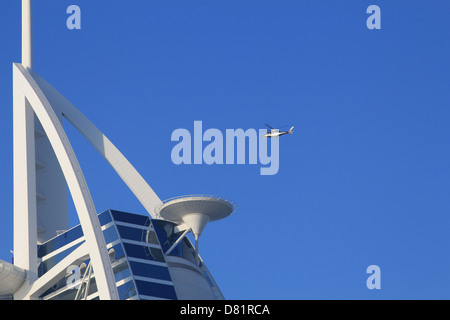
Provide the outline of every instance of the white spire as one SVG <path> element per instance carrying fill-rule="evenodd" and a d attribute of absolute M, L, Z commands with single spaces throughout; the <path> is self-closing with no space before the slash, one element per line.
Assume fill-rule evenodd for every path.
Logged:
<path fill-rule="evenodd" d="M 32 69 L 32 17 L 31 10 L 32 5 L 31 4 L 32 0 L 22 0 L 22 65 L 27 69 Z"/>

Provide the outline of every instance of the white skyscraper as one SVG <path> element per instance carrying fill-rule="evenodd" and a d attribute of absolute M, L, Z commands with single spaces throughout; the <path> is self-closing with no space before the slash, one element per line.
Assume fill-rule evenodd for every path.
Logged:
<path fill-rule="evenodd" d="M 207 222 L 225 218 L 235 210 L 235 204 L 229 200 L 208 196 L 193 196 L 179 197 L 163 202 L 130 163 L 102 132 L 62 95 L 42 78 L 33 72 L 31 0 L 22 0 L 22 63 L 13 63 L 14 185 L 14 264 L 0 261 L 0 298 L 35 299 L 223 299 L 223 296 L 198 253 L 198 238 Z M 146 209 L 149 217 L 111 210 L 98 214 L 82 171 L 62 125 L 63 117 L 81 133 L 110 164 Z M 72 197 L 80 222 L 79 226 L 69 228 L 67 186 Z M 196 238 L 194 247 L 186 236 L 190 231 Z"/>

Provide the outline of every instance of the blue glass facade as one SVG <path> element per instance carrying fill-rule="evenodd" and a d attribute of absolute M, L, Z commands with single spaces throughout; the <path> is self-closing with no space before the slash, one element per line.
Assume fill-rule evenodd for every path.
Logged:
<path fill-rule="evenodd" d="M 111 262 L 120 299 L 136 299 L 140 300 L 159 299 L 177 299 L 176 293 L 164 252 L 166 252 L 183 233 L 176 231 L 175 224 L 167 221 L 151 219 L 145 216 L 112 210 L 108 210 L 98 215 L 110 256 Z M 38 255 L 40 260 L 39 271 L 39 276 L 43 275 L 85 242 L 81 226 L 77 226 L 38 246 Z M 88 259 L 70 269 L 66 275 L 40 296 L 43 299 L 75 299 L 82 278 L 87 272 L 90 260 Z M 186 237 L 171 251 L 170 255 L 185 258 L 193 263 L 197 261 L 192 243 Z M 90 281 L 88 299 L 94 299 L 98 297 L 94 274 Z M 208 273 L 204 272 L 206 278 L 212 286 L 214 285 Z"/>

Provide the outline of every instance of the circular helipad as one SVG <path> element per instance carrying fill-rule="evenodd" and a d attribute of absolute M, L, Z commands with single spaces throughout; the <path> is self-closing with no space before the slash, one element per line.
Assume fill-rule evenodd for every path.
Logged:
<path fill-rule="evenodd" d="M 200 234 L 207 222 L 216 221 L 225 218 L 233 213 L 236 208 L 236 204 L 230 200 L 212 196 L 198 195 L 191 195 L 189 196 L 183 196 L 166 200 L 163 204 L 155 209 L 156 213 L 164 219 L 180 224 L 185 223 L 192 228 L 194 234 Z"/>
<path fill-rule="evenodd" d="M 208 216 L 210 222 L 222 219 L 232 214 L 236 208 L 236 204 L 229 200 L 213 196 L 195 195 L 183 196 L 165 200 L 162 205 L 158 207 L 155 211 L 164 219 L 176 222 L 182 222 L 185 215 L 195 213 Z"/>

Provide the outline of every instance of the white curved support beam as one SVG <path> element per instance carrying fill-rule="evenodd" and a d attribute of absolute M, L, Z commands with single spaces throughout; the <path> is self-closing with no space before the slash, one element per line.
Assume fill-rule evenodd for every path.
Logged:
<path fill-rule="evenodd" d="M 19 95 L 21 94 L 23 99 L 26 98 L 43 127 L 46 133 L 60 165 L 73 199 L 74 203 L 86 241 L 89 250 L 89 254 L 94 268 L 100 299 L 109 300 L 114 300 L 118 299 L 118 295 L 113 272 L 109 259 L 106 245 L 96 211 L 89 191 L 85 180 L 77 159 L 63 128 L 62 125 L 45 95 L 28 71 L 20 64 L 15 63 L 13 67 L 14 88 L 16 89 L 15 99 L 20 99 Z"/>
<path fill-rule="evenodd" d="M 63 115 L 94 147 L 107 161 L 113 168 L 129 188 L 151 216 L 155 219 L 155 208 L 163 203 L 153 190 L 126 158 L 104 134 L 66 98 L 36 73 L 31 73 L 35 80 L 48 99 L 51 105 L 56 107 Z"/>

